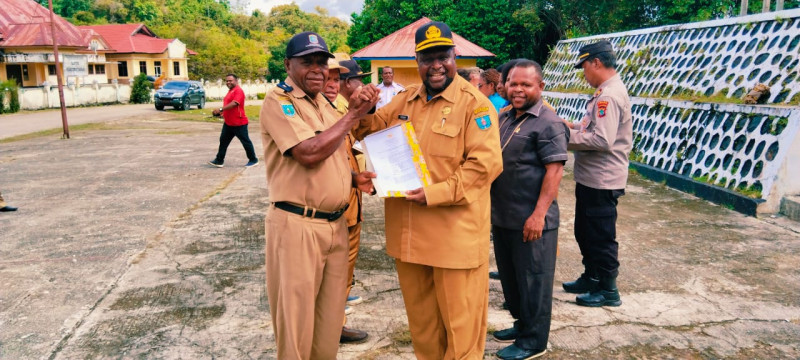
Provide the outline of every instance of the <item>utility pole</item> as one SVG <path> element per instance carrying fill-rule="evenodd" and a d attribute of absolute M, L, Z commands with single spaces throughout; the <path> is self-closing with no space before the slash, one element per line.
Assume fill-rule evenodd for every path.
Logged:
<path fill-rule="evenodd" d="M 748 0 L 741 0 L 740 11 L 740 16 L 744 16 L 747 15 L 748 9 Z"/>
<path fill-rule="evenodd" d="M 59 59 L 58 47 L 56 37 L 55 15 L 54 14 L 52 0 L 48 0 L 50 15 L 51 33 L 53 41 L 54 56 L 59 96 L 63 131 L 62 139 L 69 139 L 69 129 L 63 90 L 62 71 Z"/>

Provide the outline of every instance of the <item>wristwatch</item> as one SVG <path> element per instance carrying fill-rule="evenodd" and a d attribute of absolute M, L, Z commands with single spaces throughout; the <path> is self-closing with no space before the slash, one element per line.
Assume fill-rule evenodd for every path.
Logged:
<path fill-rule="evenodd" d="M 221 106 L 219 109 L 219 112 L 223 112 L 223 108 Z"/>

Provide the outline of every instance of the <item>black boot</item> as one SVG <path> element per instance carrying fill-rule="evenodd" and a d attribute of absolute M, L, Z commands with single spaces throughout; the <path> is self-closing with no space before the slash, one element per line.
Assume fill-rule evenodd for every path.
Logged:
<path fill-rule="evenodd" d="M 599 280 L 587 270 L 575 281 L 567 282 L 562 283 L 562 286 L 567 293 L 582 294 L 594 291 L 597 289 L 598 284 Z"/>
<path fill-rule="evenodd" d="M 613 306 L 615 307 L 621 305 L 620 295 L 616 285 L 616 277 L 600 277 L 597 289 L 587 294 L 577 296 L 576 301 L 577 305 L 591 307 Z"/>

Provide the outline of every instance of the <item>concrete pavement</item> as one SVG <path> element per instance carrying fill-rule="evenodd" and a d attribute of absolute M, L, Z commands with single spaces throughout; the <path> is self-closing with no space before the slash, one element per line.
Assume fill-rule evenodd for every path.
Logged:
<path fill-rule="evenodd" d="M 69 141 L 48 136 L 0 144 L 0 186 L 9 203 L 21 209 L 16 213 L 0 213 L 0 359 L 148 358 L 275 358 L 275 350 L 264 287 L 263 254 L 263 212 L 269 202 L 263 165 L 244 170 L 245 155 L 236 141 L 232 143 L 224 169 L 205 167 L 216 148 L 219 123 L 172 121 L 172 112 L 152 112 L 114 120 L 98 130 L 76 131 Z M 634 176 L 620 204 L 619 236 L 622 267 L 619 282 L 623 303 L 622 307 L 591 309 L 574 305 L 574 296 L 564 293 L 559 284 L 579 275 L 579 252 L 571 234 L 574 202 L 574 183 L 568 170 L 559 194 L 562 218 L 549 358 L 694 358 L 705 359 L 800 358 L 800 226 L 781 218 L 754 219 Z M 413 359 L 402 301 L 392 263 L 384 251 L 382 202 L 367 196 L 362 247 L 357 265 L 355 293 L 366 299 L 348 319 L 351 327 L 367 330 L 371 336 L 368 342 L 340 347 L 340 359 Z M 503 300 L 498 281 L 490 281 L 490 331 L 510 326 L 513 320 L 500 307 Z M 505 345 L 488 339 L 486 358 Z M 257 149 L 262 151 L 255 123 L 250 130 Z"/>

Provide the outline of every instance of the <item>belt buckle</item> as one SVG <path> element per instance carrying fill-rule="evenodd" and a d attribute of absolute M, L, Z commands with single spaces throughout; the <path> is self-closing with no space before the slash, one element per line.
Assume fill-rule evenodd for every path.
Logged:
<path fill-rule="evenodd" d="M 343 208 L 332 213 L 331 212 L 327 218 L 327 219 L 329 222 L 337 220 L 343 214 L 344 210 Z"/>
<path fill-rule="evenodd" d="M 330 213 L 327 219 L 329 221 L 334 221 L 341 217 L 345 211 L 349 208 L 349 204 L 346 204 L 345 206 L 338 210 L 334 212 Z"/>

